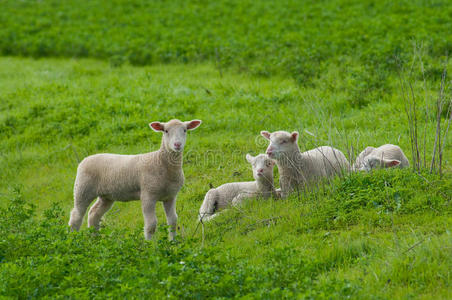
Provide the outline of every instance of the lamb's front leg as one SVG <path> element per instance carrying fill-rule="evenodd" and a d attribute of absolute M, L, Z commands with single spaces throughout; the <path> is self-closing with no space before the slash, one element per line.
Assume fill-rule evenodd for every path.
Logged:
<path fill-rule="evenodd" d="M 155 212 L 155 207 L 157 199 L 150 194 L 151 193 L 143 192 L 141 195 L 141 200 L 142 210 L 144 218 L 144 232 L 145 238 L 146 240 L 150 240 L 155 232 L 157 223 L 157 218 Z"/>
<path fill-rule="evenodd" d="M 287 177 L 280 179 L 280 189 L 279 189 L 277 190 L 277 195 L 282 199 L 286 199 L 290 194 L 293 190 L 294 183 Z M 279 193 L 278 191 L 279 190 Z"/>
<path fill-rule="evenodd" d="M 177 221 L 178 217 L 176 211 L 176 197 L 173 198 L 175 199 L 164 201 L 163 203 L 167 220 L 167 224 L 170 226 L 169 231 L 169 240 L 173 240 L 176 234 L 177 225 Z"/>

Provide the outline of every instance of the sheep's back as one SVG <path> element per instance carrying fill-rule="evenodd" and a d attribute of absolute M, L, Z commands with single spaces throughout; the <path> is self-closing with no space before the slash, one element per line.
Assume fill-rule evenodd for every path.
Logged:
<path fill-rule="evenodd" d="M 309 172 L 309 174 L 319 177 L 332 176 L 337 174 L 341 174 L 344 170 L 348 170 L 350 167 L 350 165 L 344 154 L 339 150 L 329 146 L 322 146 L 317 148 L 304 152 L 302 154 L 306 161 L 306 168 L 305 172 Z"/>
<path fill-rule="evenodd" d="M 218 208 L 223 208 L 229 206 L 232 200 L 237 196 L 242 193 L 248 193 L 253 194 L 257 192 L 257 190 L 255 182 L 236 182 L 232 183 L 227 183 L 220 186 L 216 188 L 218 200 Z"/>
<path fill-rule="evenodd" d="M 115 199 L 111 200 L 127 200 L 131 197 L 136 198 L 136 193 L 140 190 L 139 173 L 139 157 L 135 155 L 103 154 L 97 154 L 85 158 L 80 164 L 78 169 L 77 176 L 80 180 L 84 180 L 91 184 L 96 185 L 96 190 L 98 195 L 105 195 Z"/>

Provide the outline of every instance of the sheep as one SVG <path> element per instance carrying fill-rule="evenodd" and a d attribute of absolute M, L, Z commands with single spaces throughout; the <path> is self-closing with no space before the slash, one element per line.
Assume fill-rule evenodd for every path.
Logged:
<path fill-rule="evenodd" d="M 384 168 L 397 167 L 402 168 L 409 167 L 409 162 L 402 150 L 399 146 L 390 144 L 386 144 L 376 148 L 372 147 L 368 147 L 359 154 L 353 167 L 354 170 L 365 171 L 369 171 L 376 168 Z"/>
<path fill-rule="evenodd" d="M 94 198 L 99 198 L 88 212 L 88 226 L 99 230 L 99 224 L 103 215 L 110 209 L 115 201 L 128 201 L 140 199 L 144 218 L 144 235 L 146 240 L 150 240 L 155 231 L 157 222 L 155 211 L 156 201 L 162 201 L 166 215 L 167 222 L 170 227 L 169 239 L 173 240 L 176 233 L 177 218 L 176 209 L 176 197 L 184 182 L 184 175 L 182 167 L 183 157 L 183 151 L 186 141 L 187 130 L 193 130 L 201 124 L 201 120 L 195 120 L 184 122 L 174 119 L 166 123 L 153 122 L 148 125 L 155 131 L 163 133 L 160 149 L 149 153 L 135 155 L 97 154 L 86 157 L 78 166 L 74 187 L 74 207 L 71 212 L 69 224 L 72 230 L 79 231 L 86 210 Z"/>
<path fill-rule="evenodd" d="M 272 196 L 276 197 L 276 195 L 273 183 L 273 170 L 275 163 L 275 161 L 271 159 L 265 154 L 260 154 L 254 157 L 247 153 L 246 159 L 252 166 L 254 181 L 248 182 L 239 182 L 227 183 L 215 188 L 210 189 L 206 194 L 199 211 L 199 221 L 208 221 L 219 215 L 214 213 L 219 210 L 223 209 L 232 204 L 234 206 L 239 204 L 245 199 L 255 197 L 260 197 L 267 199 Z"/>
<path fill-rule="evenodd" d="M 323 146 L 301 153 L 297 142 L 299 133 L 295 131 L 291 133 L 284 131 L 278 131 L 271 133 L 267 131 L 261 131 L 261 135 L 271 142 L 266 151 L 269 157 L 275 159 L 278 167 L 280 176 L 281 198 L 286 198 L 290 192 L 301 189 L 307 189 L 312 184 L 324 178 L 331 177 L 344 171 L 350 168 L 349 162 L 341 151 L 329 146 Z"/>

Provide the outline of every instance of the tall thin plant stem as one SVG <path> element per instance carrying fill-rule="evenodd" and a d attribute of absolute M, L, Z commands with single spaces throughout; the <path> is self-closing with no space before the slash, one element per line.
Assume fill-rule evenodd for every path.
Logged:
<path fill-rule="evenodd" d="M 433 148 L 432 158 L 430 166 L 430 173 L 432 173 L 435 165 L 436 159 L 436 154 L 438 151 L 439 170 L 441 175 L 441 168 L 442 158 L 439 152 L 439 147 L 441 144 L 441 120 L 442 106 L 444 90 L 446 75 L 446 69 L 444 69 L 442 76 L 440 89 L 438 97 L 436 103 L 437 112 L 436 115 L 436 129 L 435 140 Z"/>

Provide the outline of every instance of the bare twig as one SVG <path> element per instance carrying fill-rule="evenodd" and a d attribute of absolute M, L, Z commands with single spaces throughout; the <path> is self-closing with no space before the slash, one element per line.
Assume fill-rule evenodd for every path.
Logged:
<path fill-rule="evenodd" d="M 202 86 L 202 87 L 204 90 L 208 95 L 212 95 L 212 92 L 208 89 L 206 87 Z"/>
<path fill-rule="evenodd" d="M 419 173 L 420 169 L 420 158 L 418 142 L 418 135 L 417 114 L 416 99 L 413 88 L 411 82 L 409 82 L 410 92 L 411 90 L 412 108 L 412 115 L 414 131 L 413 133 L 414 147 L 415 152 L 412 154 L 416 156 L 416 167 Z"/>
<path fill-rule="evenodd" d="M 80 163 L 81 159 L 80 161 L 80 157 L 76 149 L 72 144 L 72 143 L 67 146 L 71 147 L 72 150 L 75 157 L 77 161 L 77 163 Z"/>
<path fill-rule="evenodd" d="M 428 236 L 419 241 L 414 244 L 404 251 L 402 253 L 404 254 L 410 251 L 421 244 L 426 240 L 428 240 L 426 239 L 430 237 Z"/>
<path fill-rule="evenodd" d="M 407 116 L 408 122 L 410 141 L 412 155 L 413 167 L 413 171 L 420 171 L 416 169 L 418 165 L 417 160 L 418 155 L 416 155 L 417 142 L 415 136 L 415 132 L 417 132 L 415 129 L 415 122 L 413 118 L 413 108 L 412 104 L 413 100 L 410 98 L 409 93 L 406 89 L 406 83 L 404 78 L 402 75 L 403 68 L 402 67 L 400 61 L 398 57 L 396 57 L 397 62 L 399 67 L 398 70 L 399 79 L 402 91 L 402 95 L 404 100 L 405 106 L 405 111 Z M 412 96 L 414 94 L 411 88 Z"/>
<path fill-rule="evenodd" d="M 436 157 L 436 152 L 440 152 L 439 151 L 438 149 L 441 144 L 441 122 L 442 104 L 445 82 L 446 74 L 446 70 L 444 70 L 442 76 L 440 89 L 437 101 L 436 103 L 437 109 L 436 119 L 437 123 L 436 130 L 435 139 L 430 167 L 430 172 L 431 174 L 434 168 Z M 441 176 L 441 161 L 442 157 L 440 155 L 439 160 L 439 170 Z"/>
<path fill-rule="evenodd" d="M 199 222 L 198 222 L 196 227 L 192 235 L 192 239 L 193 238 L 197 231 L 200 224 L 201 223 L 203 222 L 202 218 L 200 218 Z M 200 217 L 199 211 L 198 214 Z"/>
<path fill-rule="evenodd" d="M 427 93 L 427 88 L 425 76 L 425 71 L 423 62 L 420 51 L 418 53 L 422 75 L 424 88 L 424 92 L 425 112 L 424 135 L 423 136 L 423 168 L 426 168 L 426 144 L 427 130 L 427 126 L 429 118 L 428 114 L 429 110 L 428 100 Z"/>
<path fill-rule="evenodd" d="M 449 117 L 447 121 L 447 126 L 443 137 L 441 146 L 440 147 L 440 152 L 441 158 L 444 149 L 446 140 L 447 140 L 447 136 L 452 118 L 452 97 L 449 101 L 448 110 L 446 115 L 446 119 L 448 115 Z"/>
<path fill-rule="evenodd" d="M 204 236 L 205 238 L 204 231 L 204 224 L 205 223 L 201 222 L 202 230 L 202 237 L 201 246 L 203 249 L 204 245 L 204 238 L 205 240 Z"/>

